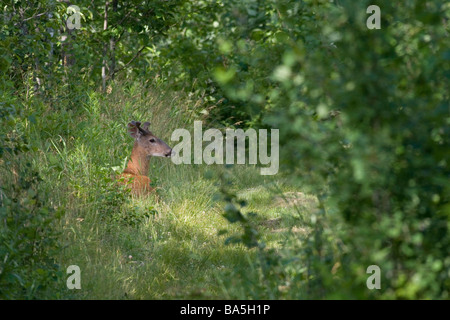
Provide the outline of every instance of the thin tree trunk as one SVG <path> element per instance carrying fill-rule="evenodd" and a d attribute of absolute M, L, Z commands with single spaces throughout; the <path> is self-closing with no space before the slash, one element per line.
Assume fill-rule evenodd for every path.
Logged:
<path fill-rule="evenodd" d="M 111 79 L 115 80 L 114 79 L 114 71 L 116 67 L 115 51 L 116 45 L 116 39 L 113 35 L 110 40 L 110 50 L 111 60 L 110 73 Z M 113 12 L 114 16 L 116 14 L 118 7 L 118 0 L 113 0 L 112 4 Z M 115 18 L 115 17 L 116 16 L 112 17 Z"/>
<path fill-rule="evenodd" d="M 26 66 L 26 70 L 25 72 L 23 64 L 21 69 L 22 73 L 22 79 L 26 84 L 26 99 L 28 100 L 30 93 L 32 90 L 30 87 L 30 83 L 28 77 L 28 72 L 29 66 Z M 25 22 L 24 13 L 24 9 L 20 7 L 19 6 L 18 11 L 21 23 L 20 28 L 23 36 L 29 35 L 28 34 L 28 30 L 27 26 Z"/>
<path fill-rule="evenodd" d="M 71 66 L 74 64 L 74 56 L 72 52 L 72 30 L 68 28 L 67 24 L 67 20 L 63 29 L 60 29 L 61 41 L 61 48 L 62 62 L 64 69 L 65 74 L 67 75 Z M 69 0 L 60 0 L 60 2 L 62 2 L 66 3 L 68 7 L 72 4 Z"/>
<path fill-rule="evenodd" d="M 105 42 L 103 50 L 103 54 L 102 73 L 102 89 L 104 93 L 106 90 L 106 77 L 107 57 L 107 46 L 106 42 Z M 108 20 L 108 9 L 109 3 L 110 2 L 106 1 L 105 6 L 104 19 L 104 23 L 103 30 L 105 31 L 107 30 Z"/>
<path fill-rule="evenodd" d="M 38 95 L 41 91 L 41 87 L 42 83 L 41 84 L 41 79 L 39 76 L 41 69 L 39 59 L 35 51 L 34 56 L 34 69 L 33 73 L 34 81 L 34 93 Z M 35 31 L 38 35 L 40 32 L 40 30 L 36 23 L 34 23 Z"/>

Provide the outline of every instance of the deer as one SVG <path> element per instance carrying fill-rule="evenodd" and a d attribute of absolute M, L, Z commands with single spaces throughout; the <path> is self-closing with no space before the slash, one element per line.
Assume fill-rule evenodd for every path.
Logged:
<path fill-rule="evenodd" d="M 151 157 L 164 157 L 169 158 L 172 154 L 172 148 L 167 145 L 164 141 L 157 137 L 149 130 L 150 122 L 144 122 L 141 127 L 141 122 L 137 121 L 131 121 L 128 125 L 128 132 L 134 139 L 134 143 L 130 158 L 124 171 L 119 177 L 121 182 L 126 184 L 131 190 L 132 194 L 140 196 L 148 194 L 154 191 L 154 188 L 150 187 L 150 178 L 148 177 L 149 165 Z"/>

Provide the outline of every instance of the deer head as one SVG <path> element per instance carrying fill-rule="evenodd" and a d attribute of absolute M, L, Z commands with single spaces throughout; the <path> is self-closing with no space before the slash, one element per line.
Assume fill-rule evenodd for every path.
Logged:
<path fill-rule="evenodd" d="M 131 121 L 128 125 L 128 131 L 131 136 L 135 139 L 135 144 L 133 150 L 134 152 L 134 148 L 140 154 L 148 158 L 152 156 L 166 157 L 170 157 L 172 153 L 172 149 L 162 140 L 154 135 L 151 131 L 147 130 L 151 123 L 145 122 L 141 127 L 141 122 L 135 121 Z"/>

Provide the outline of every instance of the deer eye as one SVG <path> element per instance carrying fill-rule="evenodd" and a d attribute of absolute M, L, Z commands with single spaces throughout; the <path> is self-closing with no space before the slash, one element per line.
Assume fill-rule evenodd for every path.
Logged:
<path fill-rule="evenodd" d="M 149 141 L 152 143 L 154 143 L 156 140 L 153 138 L 152 137 Z"/>

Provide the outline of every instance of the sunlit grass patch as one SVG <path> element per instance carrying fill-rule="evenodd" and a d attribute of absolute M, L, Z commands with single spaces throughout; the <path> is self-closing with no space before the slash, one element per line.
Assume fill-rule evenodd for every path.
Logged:
<path fill-rule="evenodd" d="M 51 191 L 53 204 L 64 208 L 64 215 L 58 226 L 63 246 L 59 262 L 63 268 L 72 265 L 78 265 L 82 273 L 82 290 L 68 293 L 70 297 L 85 299 L 111 299 L 232 298 L 259 295 L 254 287 L 232 287 L 237 273 L 246 273 L 250 267 L 255 269 L 255 276 L 259 275 L 258 250 L 246 248 L 242 243 L 227 244 L 229 237 L 239 237 L 242 230 L 240 224 L 230 224 L 224 217 L 223 203 L 219 196 L 223 186 L 221 176 L 227 175 L 230 183 L 227 187 L 247 204 L 243 207 L 243 214 L 255 213 L 252 220 L 267 248 L 279 249 L 289 233 L 302 227 L 300 219 L 294 217 L 299 204 L 304 216 L 312 206 L 312 197 L 306 196 L 299 202 L 291 194 L 299 192 L 285 185 L 279 176 L 261 176 L 259 168 L 249 165 L 235 165 L 228 168 L 218 165 L 175 165 L 169 159 L 151 158 L 149 176 L 156 191 L 145 197 L 136 197 L 118 186 L 114 179 L 123 169 L 131 151 L 133 140 L 128 136 L 126 125 L 129 120 L 150 121 L 152 131 L 170 144 L 170 133 L 177 128 L 189 127 L 195 113 L 194 106 L 200 106 L 202 102 L 190 100 L 188 96 L 159 88 L 143 92 L 139 85 L 113 87 L 111 94 L 103 96 L 95 92 L 88 93 L 89 102 L 74 113 L 62 132 L 45 108 L 34 110 L 41 114 L 37 125 L 46 129 L 43 133 L 39 127 L 28 127 L 33 138 L 33 164 L 44 178 L 43 188 Z M 289 198 L 286 203 L 280 200 L 283 194 Z"/>

